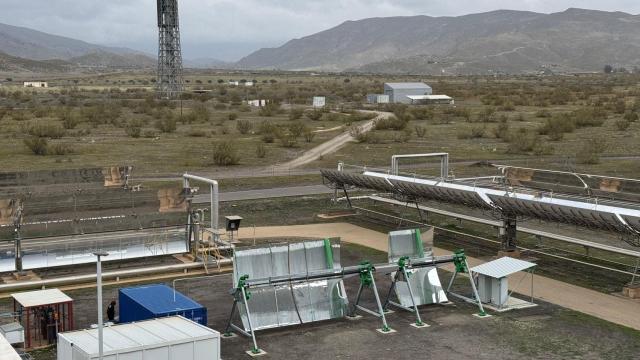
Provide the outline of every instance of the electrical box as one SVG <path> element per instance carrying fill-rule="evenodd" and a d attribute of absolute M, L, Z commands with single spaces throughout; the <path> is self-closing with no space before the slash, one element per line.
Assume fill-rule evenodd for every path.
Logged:
<path fill-rule="evenodd" d="M 504 306 L 507 302 L 509 297 L 508 294 L 508 277 L 500 278 L 494 278 L 480 274 L 478 277 L 478 291 L 480 299 L 483 303 L 489 303 L 499 308 Z"/>
<path fill-rule="evenodd" d="M 230 232 L 239 230 L 241 220 L 243 220 L 243 218 L 239 216 L 227 216 L 225 217 L 226 221 L 226 230 Z"/>

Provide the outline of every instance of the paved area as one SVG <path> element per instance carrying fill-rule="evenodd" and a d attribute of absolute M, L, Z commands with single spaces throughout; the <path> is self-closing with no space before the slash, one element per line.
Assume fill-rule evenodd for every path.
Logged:
<path fill-rule="evenodd" d="M 322 194 L 330 194 L 334 191 L 323 185 L 309 185 L 307 186 L 295 186 L 279 188 L 261 189 L 240 191 L 226 192 L 220 193 L 220 202 L 249 200 L 273 198 L 298 196 L 302 196 Z M 194 203 L 209 203 L 210 199 L 210 194 L 202 194 L 194 197 Z"/>
<path fill-rule="evenodd" d="M 534 274 L 534 292 L 535 298 L 621 325 L 640 330 L 640 302 L 602 293 Z M 330 223 L 328 224 L 319 224 L 287 226 L 259 227 L 255 229 L 257 237 L 279 237 L 283 236 L 292 237 L 340 237 L 343 242 L 358 244 L 382 251 L 387 251 L 387 234 L 382 233 L 346 223 Z M 511 289 L 518 293 L 526 295 L 530 294 L 530 274 L 515 274 L 510 284 Z M 252 238 L 254 229 L 241 229 L 239 238 Z M 468 258 L 469 265 L 474 266 L 485 262 L 475 258 Z M 451 252 L 434 247 L 434 254 L 439 255 L 444 255 Z M 442 267 L 446 270 L 453 271 L 452 267 Z M 521 277 L 525 278 L 519 283 Z"/>

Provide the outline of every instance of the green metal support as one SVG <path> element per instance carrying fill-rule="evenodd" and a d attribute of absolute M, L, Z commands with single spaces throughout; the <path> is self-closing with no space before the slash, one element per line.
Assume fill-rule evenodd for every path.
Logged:
<path fill-rule="evenodd" d="M 414 234 L 415 243 L 419 258 L 424 258 L 425 254 L 424 253 L 424 246 L 422 240 L 420 229 L 415 229 Z"/>
<path fill-rule="evenodd" d="M 355 301 L 349 316 L 352 317 L 356 317 L 356 312 L 358 309 L 382 319 L 382 328 L 378 331 L 386 334 L 389 333 L 394 332 L 388 325 L 385 314 L 378 292 L 373 273 L 375 272 L 375 267 L 368 261 L 364 261 L 360 263 L 359 276 L 360 284 Z M 359 305 L 364 288 L 370 288 L 374 294 L 377 306 L 377 312 L 363 307 L 364 306 Z"/>
<path fill-rule="evenodd" d="M 478 317 L 484 317 L 488 316 L 483 307 L 473 278 L 473 274 L 469 270 L 468 264 L 464 250 L 460 249 L 454 252 L 453 259 L 455 267 L 455 271 L 452 277 L 446 290 L 447 294 L 452 295 L 466 301 L 478 304 L 479 310 Z M 470 281 L 471 286 L 473 291 L 474 299 L 451 292 L 452 287 L 456 277 L 460 273 L 468 273 Z"/>
<path fill-rule="evenodd" d="M 332 248 L 331 241 L 328 239 L 324 239 L 324 246 L 325 254 L 327 265 L 327 269 L 333 269 L 334 265 L 333 251 Z"/>

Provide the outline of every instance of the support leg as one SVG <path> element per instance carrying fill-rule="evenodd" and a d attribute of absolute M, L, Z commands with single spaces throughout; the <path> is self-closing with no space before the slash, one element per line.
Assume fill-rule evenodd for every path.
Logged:
<path fill-rule="evenodd" d="M 232 325 L 233 317 L 237 308 L 237 300 L 234 300 L 234 301 L 229 319 L 226 327 L 223 336 L 227 337 L 231 337 L 232 335 L 231 328 L 232 330 Z"/>
<path fill-rule="evenodd" d="M 378 308 L 379 311 L 382 319 L 383 325 L 381 332 L 386 333 L 392 332 L 392 331 L 391 327 L 390 329 L 387 323 L 385 314 L 380 299 L 373 274 L 371 274 L 371 281 L 372 287 Z"/>
<path fill-rule="evenodd" d="M 402 270 L 404 278 L 407 283 L 407 285 L 412 302 L 415 314 L 416 314 L 416 321 L 415 325 L 419 327 L 425 326 L 421 319 L 417 304 L 416 304 L 412 288 L 410 283 L 409 282 L 408 274 L 407 273 L 406 268 L 403 268 Z"/>
<path fill-rule="evenodd" d="M 253 347 L 250 351 L 250 354 L 257 355 L 266 353 L 264 351 L 258 348 L 254 329 L 252 323 L 251 316 L 248 304 L 247 296 L 246 295 L 246 291 L 244 287 L 241 288 L 242 293 L 242 297 L 244 300 L 245 311 L 246 311 L 249 328 L 253 343 Z"/>
<path fill-rule="evenodd" d="M 471 285 L 473 290 L 474 298 L 476 301 L 480 311 L 478 315 L 481 317 L 487 316 L 487 315 L 483 308 L 481 300 L 477 291 L 477 290 L 473 276 L 472 272 L 469 270 L 468 272 Z M 465 261 L 467 269 L 469 269 L 468 264 L 465 259 Z"/>
<path fill-rule="evenodd" d="M 354 303 L 351 311 L 349 315 L 349 317 L 356 317 L 356 312 L 362 293 L 364 285 L 362 284 L 360 284 L 357 294 L 356 299 Z"/>
<path fill-rule="evenodd" d="M 388 307 L 390 300 L 392 294 L 395 289 L 396 285 L 399 280 L 399 277 L 400 273 L 398 270 L 395 275 L 389 290 L 385 301 L 383 305 L 383 309 L 386 311 Z"/>

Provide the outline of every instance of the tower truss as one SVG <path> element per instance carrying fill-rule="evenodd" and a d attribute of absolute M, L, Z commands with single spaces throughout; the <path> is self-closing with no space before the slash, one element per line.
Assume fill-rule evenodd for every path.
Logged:
<path fill-rule="evenodd" d="M 175 99 L 183 92 L 182 60 L 179 25 L 178 4 L 178 0 L 157 0 L 158 25 L 159 33 L 158 67 L 157 76 L 157 93 L 159 98 L 166 99 Z"/>

